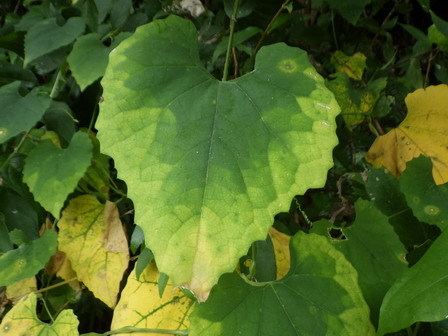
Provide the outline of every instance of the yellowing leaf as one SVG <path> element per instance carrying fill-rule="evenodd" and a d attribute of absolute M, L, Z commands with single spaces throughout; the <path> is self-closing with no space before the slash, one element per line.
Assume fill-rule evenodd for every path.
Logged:
<path fill-rule="evenodd" d="M 159 273 L 153 263 L 145 268 L 138 281 L 134 270 L 131 274 L 128 279 L 126 286 L 121 294 L 121 298 L 115 309 L 111 327 L 112 330 L 127 326 L 132 326 L 140 328 L 178 330 L 186 330 L 189 326 L 188 316 L 192 310 L 193 300 L 187 297 L 180 289 L 172 287 L 171 282 L 168 283 L 163 294 L 162 298 L 159 297 L 158 282 Z M 118 334 L 122 336 L 138 336 L 163 335 L 160 333 L 137 333 L 132 334 L 124 333 Z"/>
<path fill-rule="evenodd" d="M 14 303 L 24 296 L 36 290 L 37 288 L 36 278 L 34 276 L 32 277 L 23 279 L 8 286 L 7 285 L 6 291 L 6 295 L 8 299 L 13 300 Z"/>
<path fill-rule="evenodd" d="M 67 257 L 65 253 L 60 251 L 57 251 L 50 260 L 47 264 L 45 269 L 48 274 L 52 275 L 56 274 L 59 277 L 65 280 L 71 280 L 68 284 L 76 291 L 80 291 L 81 287 L 80 283 L 75 278 L 78 276 L 71 266 L 71 264 Z"/>
<path fill-rule="evenodd" d="M 427 156 L 432 160 L 433 166 L 433 178 L 437 184 L 442 184 L 448 182 L 448 85 L 443 84 L 436 86 L 431 86 L 425 89 L 419 89 L 408 95 L 405 100 L 408 110 L 408 114 L 398 127 L 377 138 L 369 150 L 365 159 L 376 167 L 384 166 L 397 177 L 406 169 L 406 162 L 421 155 Z"/>
<path fill-rule="evenodd" d="M 272 227 L 269 229 L 269 234 L 273 244 L 276 261 L 276 265 L 277 269 L 276 279 L 278 280 L 284 277 L 288 272 L 290 268 L 290 255 L 289 244 L 291 237 L 278 231 Z"/>
<path fill-rule="evenodd" d="M 331 56 L 331 62 L 335 67 L 338 72 L 343 72 L 347 74 L 351 78 L 358 80 L 362 80 L 363 73 L 366 67 L 366 56 L 359 52 L 356 53 L 351 56 L 346 55 L 346 54 L 339 50 L 338 50 Z"/>
<path fill-rule="evenodd" d="M 97 297 L 110 307 L 114 307 L 119 289 L 119 284 L 128 265 L 129 257 L 126 236 L 120 220 L 118 211 L 115 204 L 107 201 L 103 206 L 95 197 L 84 195 L 71 200 L 68 206 L 63 212 L 62 217 L 58 224 L 60 230 L 58 235 L 59 249 L 65 253 L 78 277 L 93 293 Z"/>
<path fill-rule="evenodd" d="M 57 317 L 54 323 L 50 325 L 39 320 L 36 314 L 36 294 L 30 294 L 19 301 L 7 314 L 4 318 L 0 326 L 0 335 L 10 335 L 12 336 L 27 335 L 52 336 L 57 335 L 68 335 L 72 336 L 79 335 L 77 328 L 79 323 L 72 310 L 63 310 Z"/>

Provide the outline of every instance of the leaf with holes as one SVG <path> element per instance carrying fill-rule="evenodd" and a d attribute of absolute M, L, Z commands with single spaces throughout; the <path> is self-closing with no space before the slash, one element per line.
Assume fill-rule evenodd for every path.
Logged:
<path fill-rule="evenodd" d="M 448 85 L 443 84 L 436 86 L 430 86 L 425 89 L 419 89 L 408 95 L 405 100 L 408 110 L 408 114 L 398 127 L 377 138 L 366 155 L 366 159 L 376 167 L 384 166 L 396 176 L 398 176 L 406 169 L 406 163 L 416 157 L 423 155 L 431 158 L 433 165 L 432 173 L 436 184 L 442 184 L 448 182 L 448 134 L 446 125 L 448 125 Z"/>
<path fill-rule="evenodd" d="M 84 195 L 71 200 L 67 208 L 65 208 L 58 223 L 59 231 L 58 239 L 60 250 L 65 253 L 77 275 L 79 281 L 83 282 L 92 291 L 95 296 L 111 307 L 115 306 L 120 284 L 124 271 L 128 268 L 129 254 L 125 233 L 115 203 L 107 201 L 105 205 L 101 204 L 94 196 Z"/>
<path fill-rule="evenodd" d="M 211 76 L 202 65 L 199 59 L 196 28 L 192 23 L 175 16 L 162 20 L 157 20 L 138 28 L 135 34 L 111 52 L 109 64 L 102 82 L 104 89 L 104 99 L 97 124 L 102 150 L 113 158 L 120 175 L 128 184 L 128 193 L 136 208 L 135 220 L 145 233 L 145 242 L 154 253 L 160 271 L 169 275 L 174 285 L 184 285 L 192 290 L 203 301 L 221 274 L 234 269 L 240 256 L 244 254 L 254 240 L 264 240 L 275 214 L 288 208 L 293 195 L 304 193 L 307 189 L 324 185 L 328 169 L 333 165 L 332 150 L 337 143 L 335 117 L 340 111 L 332 93 L 325 88 L 324 81 L 310 64 L 304 51 L 281 44 L 264 47 L 258 53 L 254 71 L 235 80 L 222 82 Z"/>
<path fill-rule="evenodd" d="M 207 302 L 197 305 L 190 317 L 190 336 L 209 335 L 232 336 L 236 335 L 253 336 L 263 335 L 268 336 L 319 335 L 369 336 L 374 335 L 374 330 L 369 320 L 369 309 L 363 298 L 357 282 L 357 272 L 353 267 L 326 237 L 300 232 L 291 239 L 291 270 L 283 279 L 270 282 L 249 284 L 236 274 L 227 274 L 223 276 L 217 286 L 213 289 Z"/>

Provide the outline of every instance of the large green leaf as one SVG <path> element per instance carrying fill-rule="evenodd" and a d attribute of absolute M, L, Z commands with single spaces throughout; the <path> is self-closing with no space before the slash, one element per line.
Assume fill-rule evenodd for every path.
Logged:
<path fill-rule="evenodd" d="M 412 267 L 405 272 L 395 283 L 390 289 L 384 298 L 380 313 L 380 317 L 378 333 L 379 335 L 400 330 L 409 326 L 418 321 L 440 321 L 447 318 L 448 306 L 448 258 L 446 258 L 448 242 L 448 230 L 445 230 L 430 247 L 422 258 Z"/>
<path fill-rule="evenodd" d="M 290 242 L 291 257 L 291 270 L 282 280 L 264 283 L 248 284 L 237 274 L 227 274 L 222 277 L 217 285 L 212 291 L 206 303 L 197 305 L 190 318 L 191 323 L 189 335 L 219 335 L 270 336 L 309 335 L 318 336 L 323 335 L 366 336 L 373 335 L 374 331 L 369 319 L 369 311 L 357 283 L 357 273 L 341 252 L 337 251 L 328 238 L 313 234 L 298 233 Z"/>
<path fill-rule="evenodd" d="M 0 286 L 7 286 L 15 282 L 35 275 L 39 270 L 43 268 L 53 254 L 55 253 L 57 245 L 57 234 L 53 231 L 48 231 L 41 237 L 28 243 L 23 244 L 18 249 L 11 250 L 0 256 Z"/>
<path fill-rule="evenodd" d="M 407 268 L 405 260 L 406 250 L 395 233 L 393 228 L 389 223 L 388 218 L 375 208 L 371 202 L 360 200 L 355 203 L 356 215 L 356 220 L 352 226 L 343 230 L 347 240 L 342 240 L 337 242 L 336 247 L 341 250 L 357 271 L 359 275 L 359 284 L 362 290 L 364 296 L 371 310 L 371 317 L 373 322 L 377 325 L 380 306 L 384 296 L 388 290 Z"/>
<path fill-rule="evenodd" d="M 93 146 L 87 133 L 79 132 L 73 136 L 68 148 L 62 149 L 55 146 L 51 141 L 47 140 L 42 141 L 38 146 L 31 151 L 25 161 L 24 174 L 23 181 L 27 183 L 36 200 L 55 217 L 59 218 L 59 213 L 69 193 L 73 192 L 78 182 L 83 176 L 90 164 L 92 156 L 92 150 Z"/>
<path fill-rule="evenodd" d="M 204 299 L 221 274 L 233 270 L 239 257 L 245 253 L 252 241 L 264 240 L 275 213 L 288 209 L 292 197 L 310 188 L 323 186 L 327 171 L 332 165 L 332 150 L 337 142 L 335 134 L 335 116 L 340 111 L 333 95 L 325 87 L 322 79 L 308 62 L 306 53 L 299 49 L 277 44 L 261 49 L 257 57 L 254 71 L 240 78 L 227 82 L 218 81 L 207 72 L 199 60 L 196 29 L 191 22 L 173 16 L 139 27 L 135 34 L 111 52 L 108 68 L 103 79 L 104 97 L 97 125 L 99 138 L 103 151 L 113 158 L 120 175 L 128 184 L 129 196 L 133 199 L 136 211 L 135 219 L 145 232 L 146 243 L 154 253 L 160 271 L 169 275 L 175 285 L 184 285 L 192 289 L 199 298 Z"/>
<path fill-rule="evenodd" d="M 62 310 L 51 325 L 44 323 L 37 318 L 36 309 L 36 295 L 32 293 L 19 301 L 5 316 L 0 326 L 0 335 L 34 335 L 43 336 L 66 335 L 74 336 L 79 335 L 78 330 L 78 326 L 79 322 L 76 316 L 71 309 Z"/>
<path fill-rule="evenodd" d="M 44 96 L 40 96 L 38 89 L 35 89 L 23 97 L 19 93 L 20 83 L 18 80 L 0 88 L 0 143 L 2 143 L 21 132 L 29 130 L 32 127 L 41 119 L 45 111 L 50 106 L 50 100 Z"/>
<path fill-rule="evenodd" d="M 84 32 L 85 25 L 82 19 L 78 17 L 71 17 L 63 26 L 59 26 L 56 22 L 56 17 L 41 21 L 30 28 L 25 37 L 25 57 L 24 64 L 26 65 L 35 60 L 39 57 L 49 53 L 59 48 L 67 45 L 74 41 L 76 38 Z"/>
<path fill-rule="evenodd" d="M 414 214 L 421 221 L 439 226 L 443 231 L 448 225 L 448 184 L 436 185 L 432 173 L 433 165 L 431 159 L 421 156 L 407 163 L 406 169 L 400 177 L 400 188 L 406 197 L 406 199 Z"/>

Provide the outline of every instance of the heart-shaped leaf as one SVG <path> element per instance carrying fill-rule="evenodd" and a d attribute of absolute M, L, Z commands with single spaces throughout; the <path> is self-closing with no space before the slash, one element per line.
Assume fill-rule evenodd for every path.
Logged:
<path fill-rule="evenodd" d="M 325 88 L 323 80 L 310 64 L 304 51 L 281 44 L 262 48 L 257 56 L 255 68 L 251 73 L 232 81 L 222 82 L 211 76 L 201 64 L 198 53 L 196 29 L 191 22 L 174 16 L 139 27 L 135 34 L 110 53 L 109 66 L 103 79 L 104 99 L 98 121 L 99 137 L 104 152 L 113 157 L 120 175 L 128 184 L 129 196 L 133 199 L 136 211 L 135 219 L 145 232 L 146 243 L 154 253 L 160 271 L 169 275 L 174 285 L 184 285 L 192 289 L 200 299 L 204 299 L 221 274 L 233 270 L 239 258 L 254 240 L 264 240 L 275 214 L 288 208 L 292 197 L 312 187 L 321 187 L 325 182 L 327 171 L 332 165 L 332 149 L 337 144 L 335 118 L 340 110 L 332 93 Z"/>
<path fill-rule="evenodd" d="M 61 149 L 57 147 L 50 141 L 46 140 L 42 142 L 35 148 L 31 151 L 25 161 L 24 174 L 23 180 L 27 183 L 36 200 L 47 210 L 58 219 L 60 210 L 68 194 L 72 192 L 90 164 L 92 156 L 92 144 L 87 133 L 78 132 L 73 137 L 67 149 Z"/>
<path fill-rule="evenodd" d="M 374 334 L 374 329 L 369 320 L 369 309 L 363 298 L 357 282 L 357 271 L 331 243 L 328 238 L 314 234 L 299 233 L 291 239 L 291 271 L 281 280 L 251 285 L 247 283 L 237 274 L 227 274 L 221 278 L 218 285 L 213 289 L 207 302 L 196 306 L 190 317 L 190 325 L 189 336 L 202 336 L 214 335 L 227 336 L 242 335 L 246 336 L 309 335 L 318 336 L 322 335 L 369 336 Z"/>

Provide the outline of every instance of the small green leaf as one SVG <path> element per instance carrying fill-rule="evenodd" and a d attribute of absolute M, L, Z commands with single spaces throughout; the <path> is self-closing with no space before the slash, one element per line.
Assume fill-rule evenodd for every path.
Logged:
<path fill-rule="evenodd" d="M 45 55 L 59 48 L 67 45 L 71 43 L 80 35 L 84 32 L 85 25 L 82 19 L 78 17 L 72 17 L 62 26 L 57 25 L 55 17 L 40 22 L 31 27 L 25 37 L 25 56 L 24 65 L 27 65 L 41 56 Z"/>
<path fill-rule="evenodd" d="M 11 250 L 0 256 L 0 286 L 7 286 L 15 282 L 35 275 L 40 270 L 43 268 L 50 258 L 56 251 L 57 243 L 57 233 L 49 229 L 42 237 L 22 245 L 18 249 Z"/>
<path fill-rule="evenodd" d="M 130 242 L 130 248 L 133 254 L 134 253 L 135 254 L 137 250 L 144 242 L 144 233 L 140 226 L 136 225 L 132 234 Z"/>
<path fill-rule="evenodd" d="M 379 311 L 383 297 L 395 281 L 407 268 L 405 260 L 406 250 L 400 241 L 393 228 L 388 222 L 388 218 L 375 208 L 371 202 L 362 200 L 358 200 L 355 205 L 356 213 L 356 220 L 351 226 L 343 230 L 347 240 L 335 241 L 335 245 L 346 257 L 357 270 L 359 277 L 359 284 L 366 300 L 370 308 L 372 321 L 376 326 L 378 322 Z"/>
<path fill-rule="evenodd" d="M 36 335 L 43 336 L 66 335 L 74 336 L 79 335 L 78 330 L 78 326 L 79 322 L 76 316 L 71 309 L 67 309 L 60 312 L 54 322 L 50 325 L 39 320 L 36 313 L 36 295 L 33 293 L 21 299 L 6 315 L 0 326 L 0 335 Z"/>
<path fill-rule="evenodd" d="M 328 238 L 317 235 L 300 232 L 291 239 L 291 270 L 283 279 L 274 282 L 248 284 L 236 273 L 223 275 L 205 303 L 197 305 L 190 317 L 190 325 L 189 336 L 208 335 L 232 336 L 236 335 L 253 336 L 261 335 L 268 336 L 310 335 L 317 336 L 324 335 L 365 336 L 374 335 L 374 330 L 369 320 L 369 309 L 364 300 L 357 283 L 357 271 L 331 243 Z"/>
<path fill-rule="evenodd" d="M 33 90 L 25 96 L 22 97 L 19 93 L 20 82 L 16 81 L 7 85 L 0 87 L 0 143 L 3 143 L 21 132 L 26 131 L 33 127 L 42 117 L 45 111 L 50 106 L 50 99 L 45 96 L 40 96 L 37 88 Z"/>
<path fill-rule="evenodd" d="M 433 22 L 439 31 L 445 35 L 446 36 L 448 36 L 448 22 L 443 20 L 439 17 L 432 11 L 430 10 L 431 17 Z"/>
<path fill-rule="evenodd" d="M 67 59 L 74 77 L 82 90 L 99 78 L 104 75 L 108 62 L 108 55 L 110 51 L 110 48 L 105 46 L 101 41 L 100 37 L 96 32 L 79 37 L 76 41 L 70 54 Z"/>
<path fill-rule="evenodd" d="M 5 219 L 3 213 L 0 212 L 0 254 L 1 254 L 10 250 L 14 248 L 10 240 L 8 233 L 8 229 L 5 223 Z"/>
<path fill-rule="evenodd" d="M 400 188 L 406 198 L 408 204 L 412 210 L 414 215 L 421 221 L 439 226 L 443 230 L 447 228 L 448 224 L 448 184 L 436 185 L 432 173 L 433 166 L 431 160 L 423 155 L 407 163 L 406 169 L 400 177 Z"/>
<path fill-rule="evenodd" d="M 328 4 L 330 8 L 334 9 L 344 18 L 353 25 L 357 22 L 361 15 L 366 5 L 372 1 L 370 0 L 342 0 L 344 1 L 338 0 L 324 0 L 324 2 Z"/>
<path fill-rule="evenodd" d="M 143 248 L 137 260 L 135 268 L 136 276 L 137 280 L 139 280 L 141 274 L 149 264 L 153 261 L 154 257 L 152 253 L 148 248 Z"/>
<path fill-rule="evenodd" d="M 162 298 L 163 294 L 168 283 L 169 277 L 168 275 L 164 273 L 160 273 L 159 275 L 158 282 L 158 287 L 159 297 Z"/>
<path fill-rule="evenodd" d="M 332 93 L 325 88 L 323 80 L 309 62 L 307 54 L 302 50 L 278 44 L 262 48 L 258 53 L 254 71 L 233 81 L 222 82 L 211 76 L 201 64 L 198 52 L 196 28 L 191 22 L 172 15 L 164 20 L 157 20 L 138 28 L 135 34 L 123 42 L 111 53 L 108 68 L 103 78 L 104 98 L 97 123 L 98 135 L 103 151 L 114 159 L 119 174 L 127 183 L 129 197 L 133 200 L 136 211 L 135 221 L 145 232 L 145 242 L 154 254 L 160 271 L 169 275 L 175 286 L 183 285 L 188 287 L 203 300 L 222 273 L 232 271 L 241 255 L 245 254 L 253 241 L 264 239 L 276 213 L 288 208 L 293 195 L 304 193 L 309 188 L 323 186 L 329 168 L 333 165 L 332 150 L 337 143 L 335 117 L 340 111 Z"/>
<path fill-rule="evenodd" d="M 25 166 L 23 171 L 24 177 L 24 181 L 29 187 L 38 202 L 55 217 L 59 218 L 59 213 L 69 193 L 73 192 L 78 182 L 83 176 L 90 164 L 92 156 L 92 144 L 87 133 L 77 132 L 73 137 L 67 149 L 61 149 L 55 146 L 51 141 L 47 140 L 42 141 L 38 146 L 31 151 L 25 161 Z"/>
<path fill-rule="evenodd" d="M 430 322 L 443 320 L 447 318 L 448 305 L 448 259 L 446 258 L 448 242 L 448 230 L 445 230 L 436 240 L 421 259 L 401 276 L 390 289 L 384 298 L 380 313 L 380 317 L 378 333 L 380 335 L 400 330 L 420 321 Z"/>

